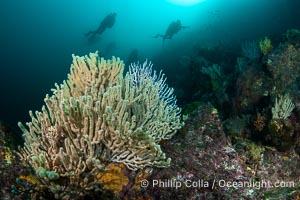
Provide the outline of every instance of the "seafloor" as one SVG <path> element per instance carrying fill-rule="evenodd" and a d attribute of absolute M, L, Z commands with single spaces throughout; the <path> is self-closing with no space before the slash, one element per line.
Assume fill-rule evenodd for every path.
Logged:
<path fill-rule="evenodd" d="M 102 185 L 99 190 L 85 192 L 78 196 L 64 195 L 64 199 L 158 199 L 162 200 L 179 199 L 300 199 L 300 97 L 299 93 L 300 63 L 300 31 L 295 29 L 286 31 L 280 42 L 271 44 L 268 38 L 260 41 L 260 53 L 259 57 L 248 55 L 237 58 L 236 70 L 233 76 L 213 76 L 212 72 L 207 74 L 211 84 L 211 99 L 186 103 L 183 107 L 182 113 L 185 124 L 172 138 L 161 142 L 162 150 L 172 159 L 170 167 L 164 168 L 146 168 L 136 171 L 130 171 L 124 164 L 108 163 L 106 170 L 98 180 Z M 23 144 L 13 131 L 6 123 L 0 123 L 0 130 L 0 193 L 1 199 L 52 199 L 57 197 L 54 191 L 44 186 L 40 187 L 40 180 L 29 165 L 19 160 L 17 146 Z M 282 112 L 275 114 L 276 109 Z M 280 101 L 286 103 L 281 106 Z"/>

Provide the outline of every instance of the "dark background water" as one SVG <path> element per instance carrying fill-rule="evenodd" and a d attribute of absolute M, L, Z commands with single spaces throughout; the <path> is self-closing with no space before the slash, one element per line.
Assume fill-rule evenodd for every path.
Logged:
<path fill-rule="evenodd" d="M 117 0 L 113 1 L 93 0 L 0 0 L 0 59 L 0 82 L 0 120 L 5 121 L 15 126 L 18 121 L 29 121 L 28 110 L 39 110 L 42 106 L 44 97 L 53 87 L 55 82 L 61 83 L 67 76 L 72 59 L 71 54 L 83 55 L 98 50 L 100 54 L 108 58 L 113 55 L 118 56 L 126 62 L 131 51 L 137 48 L 139 55 L 138 60 L 142 61 L 146 59 L 152 60 L 156 69 L 165 69 L 170 85 L 175 84 L 177 76 L 185 69 L 181 66 L 185 57 L 194 54 L 195 47 L 208 48 L 221 44 L 226 48 L 231 49 L 239 53 L 241 42 L 248 40 L 257 40 L 267 36 L 273 39 L 278 38 L 289 28 L 300 28 L 299 14 L 300 6 L 299 0 L 208 0 L 192 6 L 183 6 L 172 4 L 170 0 Z M 92 43 L 83 35 L 90 30 L 96 29 L 103 18 L 111 12 L 117 12 L 116 23 L 112 28 L 107 30 Z M 182 24 L 190 27 L 175 35 L 172 40 L 168 40 L 162 49 L 162 40 L 152 38 L 158 33 L 163 34 L 170 23 L 176 19 L 181 19 Z"/>

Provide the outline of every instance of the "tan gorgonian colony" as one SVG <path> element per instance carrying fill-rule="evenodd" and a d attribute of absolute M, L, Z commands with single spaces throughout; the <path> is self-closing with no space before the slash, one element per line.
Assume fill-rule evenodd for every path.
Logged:
<path fill-rule="evenodd" d="M 35 115 L 30 111 L 32 121 L 27 123 L 28 129 L 18 123 L 24 134 L 25 146 L 19 150 L 21 159 L 28 162 L 35 170 L 37 175 L 45 185 L 51 185 L 53 192 L 63 189 L 52 181 L 64 178 L 69 178 L 69 183 L 92 189 L 94 184 L 97 180 L 95 175 L 100 171 L 105 170 L 105 166 L 110 162 L 124 163 L 129 170 L 137 170 L 146 167 L 168 167 L 171 160 L 165 156 L 160 147 L 159 142 L 164 139 L 170 139 L 183 124 L 180 119 L 180 110 L 176 105 L 176 101 L 171 104 L 169 100 L 174 92 L 166 86 L 164 76 L 152 74 L 151 66 L 144 63 L 140 71 L 133 71 L 123 76 L 124 63 L 118 58 L 107 60 L 100 58 L 97 52 L 83 57 L 73 56 L 73 62 L 68 79 L 60 85 L 56 84 L 52 96 L 47 95 L 41 112 L 36 111 Z M 137 66 L 131 69 L 139 70 Z"/>

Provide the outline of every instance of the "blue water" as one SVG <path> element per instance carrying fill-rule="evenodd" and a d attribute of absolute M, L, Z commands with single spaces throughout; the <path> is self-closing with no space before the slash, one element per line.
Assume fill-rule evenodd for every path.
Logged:
<path fill-rule="evenodd" d="M 98 50 L 100 54 L 108 58 L 113 55 L 121 57 L 125 62 L 132 50 L 136 48 L 139 53 L 139 60 L 153 60 L 156 69 L 166 69 L 170 80 L 176 81 L 176 76 L 184 69 L 179 67 L 182 57 L 193 55 L 195 45 L 209 48 L 220 43 L 228 48 L 239 49 L 241 42 L 247 40 L 256 40 L 262 38 L 266 35 L 271 37 L 280 36 L 289 28 L 300 28 L 299 21 L 300 0 L 208 0 L 192 6 L 180 6 L 165 0 L 0 0 L 0 41 L 1 55 L 0 90 L 1 94 L 0 105 L 0 119 L 15 125 L 19 121 L 29 121 L 28 110 L 40 110 L 45 94 L 49 93 L 55 82 L 61 83 L 67 76 L 71 62 L 71 54 L 83 55 Z M 117 12 L 116 23 L 112 28 L 107 30 L 93 43 L 88 42 L 85 33 L 98 27 L 102 19 L 111 12 Z M 190 27 L 175 35 L 172 40 L 167 40 L 162 49 L 162 39 L 156 39 L 152 37 L 158 33 L 163 34 L 170 23 L 177 19 L 181 20 L 182 24 Z M 110 44 L 114 44 L 112 49 L 106 48 Z"/>

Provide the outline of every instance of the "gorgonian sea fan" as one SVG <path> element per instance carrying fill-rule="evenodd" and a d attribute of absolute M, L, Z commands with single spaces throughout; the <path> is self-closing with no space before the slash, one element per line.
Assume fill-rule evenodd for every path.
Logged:
<path fill-rule="evenodd" d="M 155 86 L 158 84 L 158 87 L 159 99 L 163 99 L 166 103 L 167 105 L 172 107 L 175 108 L 177 107 L 176 102 L 177 102 L 176 98 L 174 94 L 174 89 L 169 87 L 166 82 L 167 78 L 166 78 L 164 73 L 162 73 L 162 69 L 158 74 L 155 69 L 154 71 L 152 68 L 153 64 L 150 62 L 146 61 L 141 65 L 138 63 L 133 63 L 129 66 L 129 70 L 128 73 L 131 78 L 132 76 L 132 81 L 134 85 L 139 85 L 144 81 L 150 77 L 152 78 L 152 85 Z"/>
<path fill-rule="evenodd" d="M 251 60 L 255 60 L 259 58 L 260 56 L 260 51 L 257 41 L 247 41 L 243 43 L 242 44 L 242 55 L 245 57 L 250 59 Z"/>

